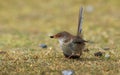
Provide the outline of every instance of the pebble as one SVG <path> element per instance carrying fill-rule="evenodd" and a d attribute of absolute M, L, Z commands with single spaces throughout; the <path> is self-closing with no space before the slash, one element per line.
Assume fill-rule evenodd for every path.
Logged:
<path fill-rule="evenodd" d="M 109 50 L 111 48 L 107 47 L 102 48 L 105 50 Z"/>
<path fill-rule="evenodd" d="M 62 75 L 74 75 L 74 71 L 72 70 L 64 70 L 63 72 L 62 70 Z"/>
<path fill-rule="evenodd" d="M 105 58 L 109 59 L 110 57 L 110 55 L 109 54 L 105 54 Z"/>
<path fill-rule="evenodd" d="M 47 45 L 45 44 L 40 44 L 39 46 L 42 48 L 47 48 Z"/>

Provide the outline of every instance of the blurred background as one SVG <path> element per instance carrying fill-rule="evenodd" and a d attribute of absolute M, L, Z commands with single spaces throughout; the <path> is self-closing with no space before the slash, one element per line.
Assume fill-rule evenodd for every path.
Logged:
<path fill-rule="evenodd" d="M 113 45 L 115 42 L 120 43 L 119 38 L 118 38 L 120 35 L 120 24 L 120 11 L 119 9 L 120 5 L 120 1 L 118 0 L 95 0 L 97 1 L 91 0 L 68 0 L 70 1 L 64 0 L 0 0 L 0 36 L 1 34 L 0 41 L 1 47 L 4 48 L 4 46 L 12 47 L 19 47 L 33 45 L 33 44 L 36 45 L 40 42 L 45 42 L 49 44 L 52 44 L 48 42 L 50 40 L 48 36 L 56 33 L 62 31 L 67 31 L 73 34 L 76 34 L 76 32 L 78 21 L 78 20 L 79 9 L 82 5 L 84 9 L 83 28 L 83 32 L 85 39 L 92 40 L 98 42 L 102 42 L 101 46 L 102 45 L 107 43 Z"/>

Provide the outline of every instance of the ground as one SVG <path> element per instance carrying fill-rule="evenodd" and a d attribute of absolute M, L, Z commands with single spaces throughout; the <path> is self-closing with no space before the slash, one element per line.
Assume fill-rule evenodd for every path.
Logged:
<path fill-rule="evenodd" d="M 61 75 L 62 71 L 65 70 L 72 70 L 74 71 L 76 75 L 120 75 L 120 28 L 120 20 L 120 11 L 119 9 L 120 5 L 120 1 L 118 0 L 84 0 L 30 0 L 1 0 L 0 3 L 0 74 L 3 75 L 57 75 Z M 88 40 L 95 42 L 93 43 L 88 43 L 87 48 L 91 51 L 87 52 L 83 53 L 83 54 L 80 59 L 68 59 L 64 58 L 64 57 L 61 50 L 59 46 L 58 40 L 49 38 L 49 36 L 58 32 L 63 31 L 67 31 L 75 35 L 77 30 L 78 19 L 79 9 L 80 6 L 83 6 L 84 10 L 83 27 L 83 34 L 85 39 Z M 102 57 L 96 57 L 95 58 L 94 53 L 100 51 L 104 52 L 104 54 Z M 39 45 L 41 44 L 46 44 L 47 48 L 42 49 Z M 106 54 L 110 54 L 110 58 L 106 58 L 104 55 Z M 109 48 L 109 50 L 102 50 L 107 47 Z"/>

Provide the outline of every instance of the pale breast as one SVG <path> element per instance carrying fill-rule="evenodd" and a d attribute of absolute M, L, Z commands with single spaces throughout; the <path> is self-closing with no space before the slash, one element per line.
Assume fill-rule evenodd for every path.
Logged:
<path fill-rule="evenodd" d="M 72 53 L 72 51 L 70 47 L 65 45 L 62 45 L 61 48 L 62 49 L 64 54 L 69 55 L 73 54 Z"/>

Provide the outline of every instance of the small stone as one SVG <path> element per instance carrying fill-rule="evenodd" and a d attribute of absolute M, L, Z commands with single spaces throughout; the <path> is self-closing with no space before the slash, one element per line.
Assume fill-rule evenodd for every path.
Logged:
<path fill-rule="evenodd" d="M 111 48 L 107 47 L 102 48 L 105 50 L 109 50 Z"/>
<path fill-rule="evenodd" d="M 42 48 L 47 48 L 47 45 L 45 44 L 40 44 L 39 46 Z"/>
<path fill-rule="evenodd" d="M 94 53 L 95 56 L 100 57 L 102 56 L 102 52 L 98 52 Z"/>
<path fill-rule="evenodd" d="M 74 71 L 72 70 L 64 70 L 63 72 L 62 70 L 62 75 L 74 75 Z"/>
<path fill-rule="evenodd" d="M 110 55 L 109 54 L 105 54 L 105 58 L 109 59 L 110 57 Z"/>

